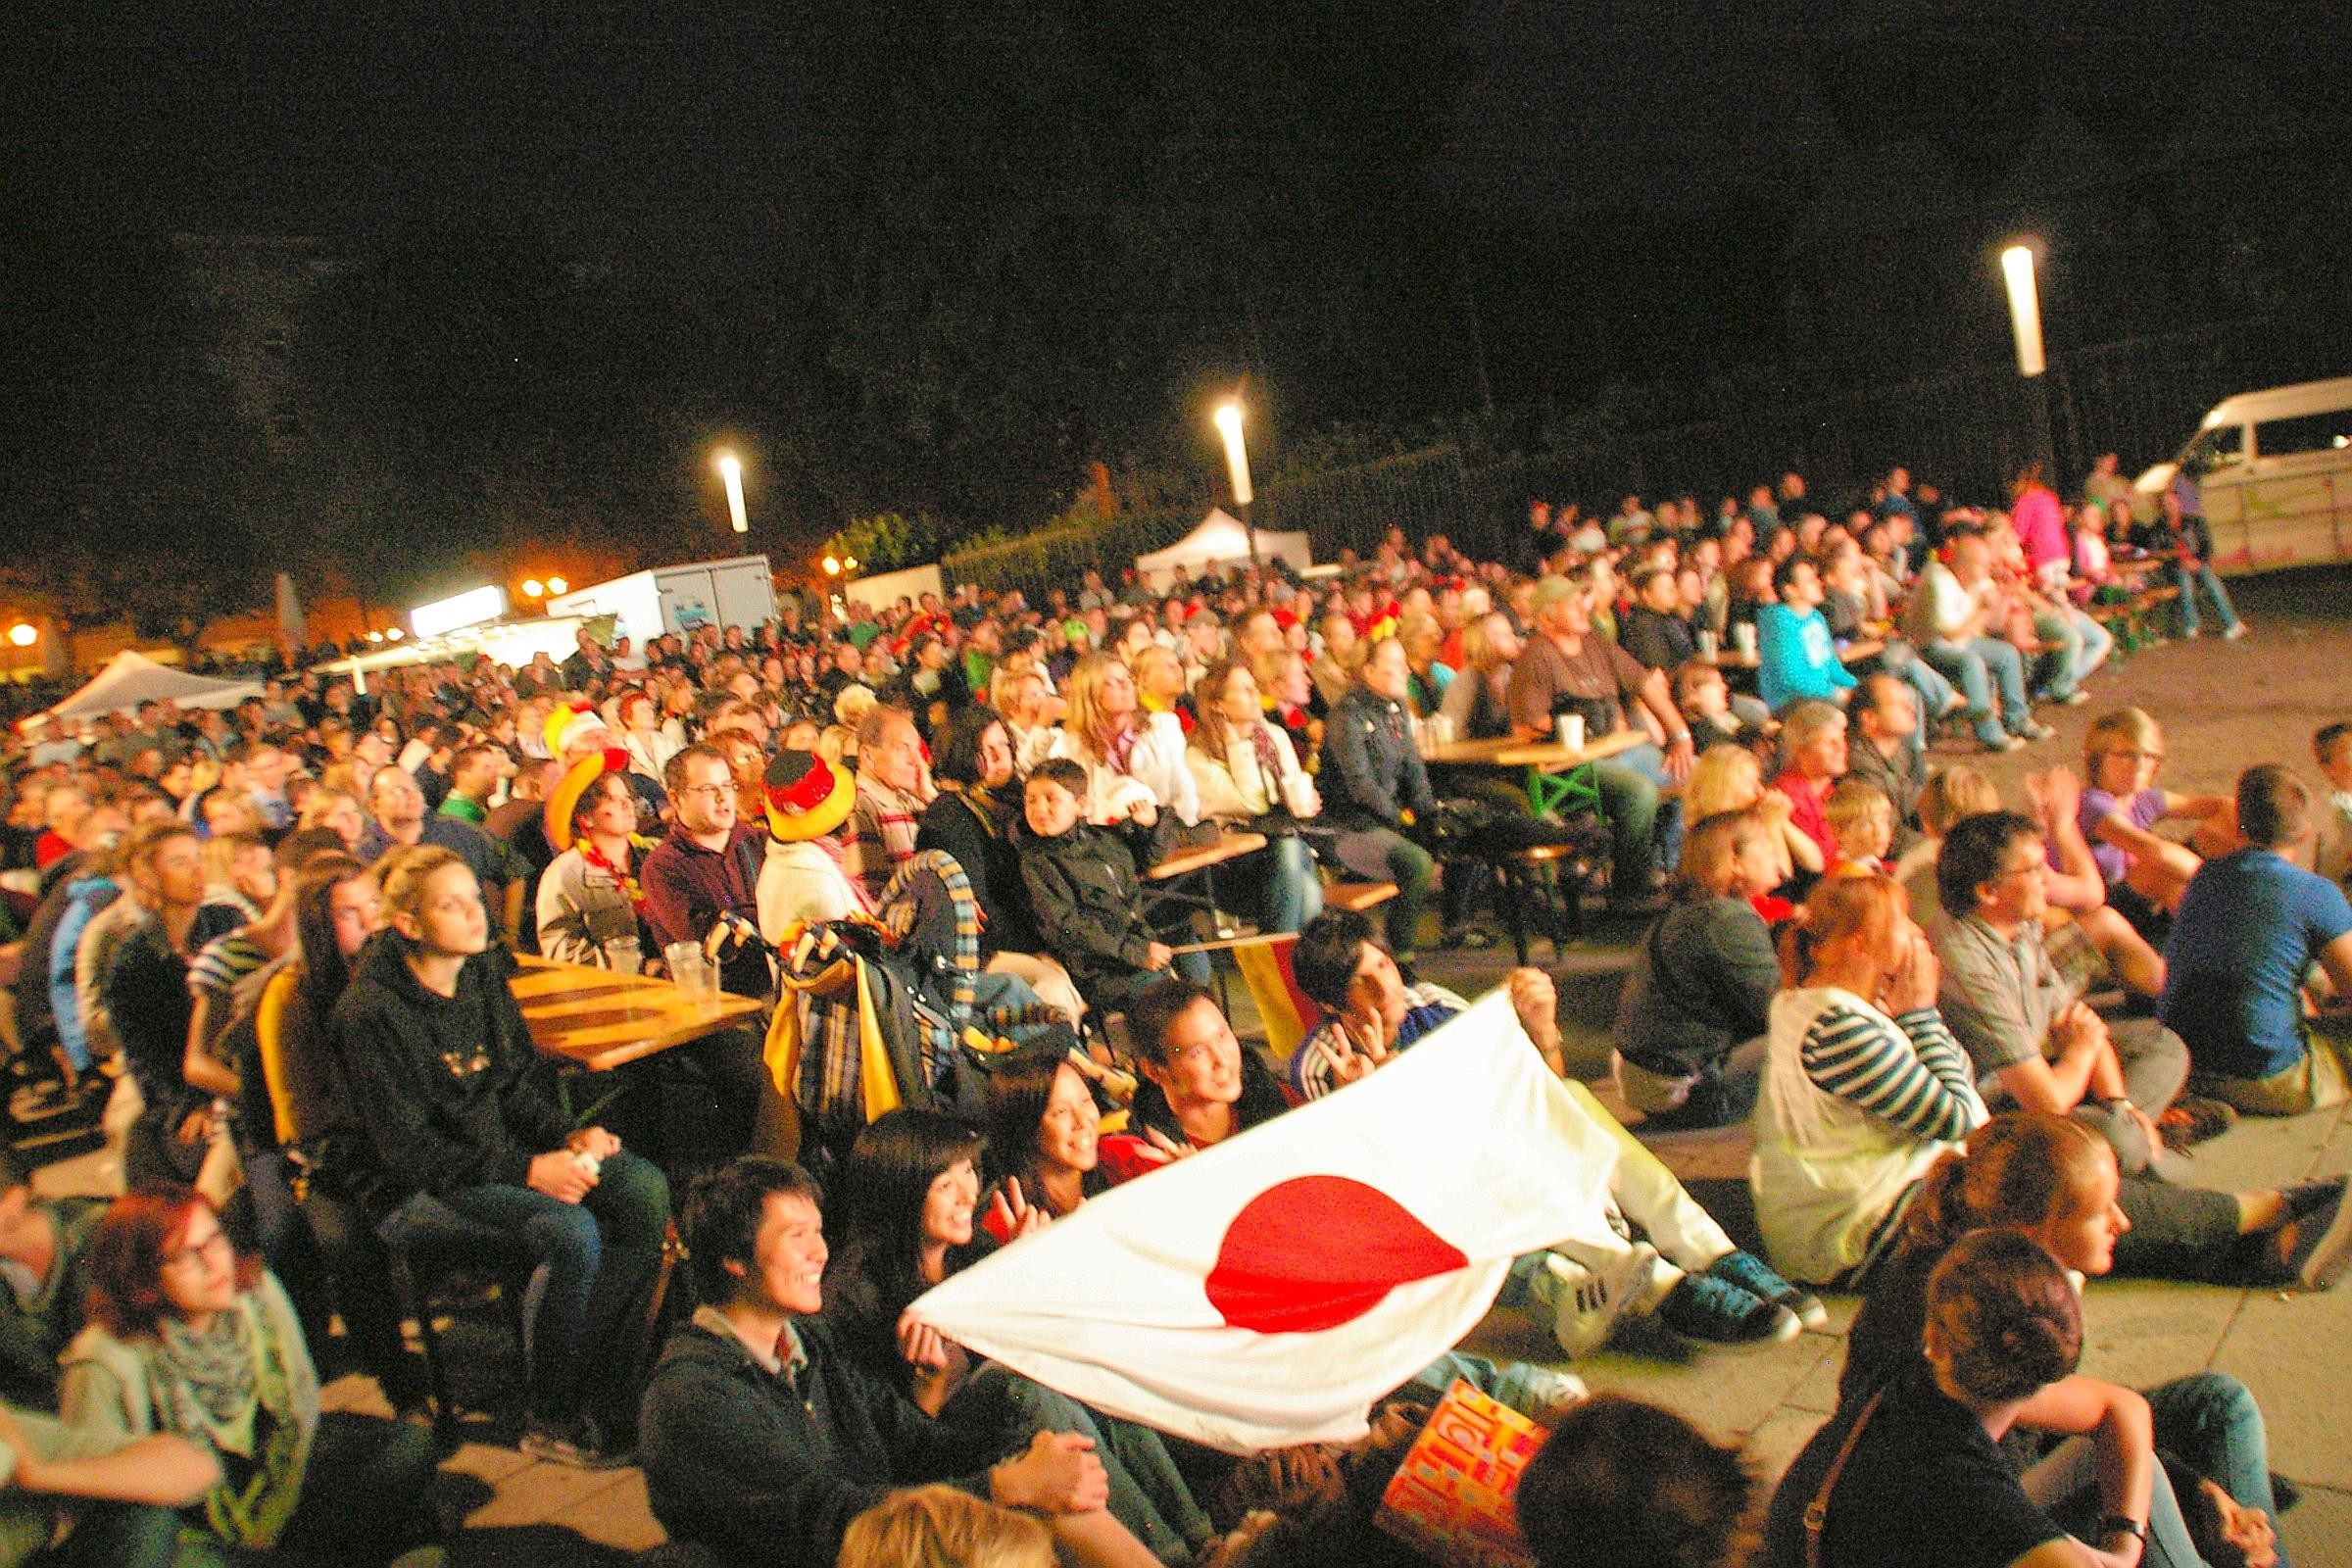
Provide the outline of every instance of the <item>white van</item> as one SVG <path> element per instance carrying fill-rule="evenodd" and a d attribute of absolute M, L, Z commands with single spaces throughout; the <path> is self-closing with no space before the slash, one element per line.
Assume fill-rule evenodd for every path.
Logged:
<path fill-rule="evenodd" d="M 2184 463 L 2200 472 L 2204 514 L 2213 537 L 2215 568 L 2228 574 L 2352 560 L 2352 376 L 2240 394 L 2225 400 L 2203 416 L 2198 433 L 2173 461 L 2156 465 L 2137 478 L 2133 489 L 2151 499 L 2171 486 Z"/>

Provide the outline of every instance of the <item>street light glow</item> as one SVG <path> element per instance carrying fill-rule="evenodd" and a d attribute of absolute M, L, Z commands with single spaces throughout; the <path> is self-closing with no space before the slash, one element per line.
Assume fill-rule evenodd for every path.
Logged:
<path fill-rule="evenodd" d="M 10 643 L 19 648 L 30 647 L 37 639 L 38 633 L 34 626 L 25 622 L 18 622 L 10 628 L 8 635 Z"/>
<path fill-rule="evenodd" d="M 2031 378 L 2042 374 L 2046 368 L 2035 274 L 2035 253 L 2031 246 L 2021 243 L 2005 248 L 2000 257 L 2008 297 L 2020 375 Z"/>
<path fill-rule="evenodd" d="M 387 629 L 385 635 L 388 642 L 397 642 L 403 639 L 406 634 L 402 628 L 396 626 Z"/>
<path fill-rule="evenodd" d="M 546 585 L 547 592 L 552 595 L 561 595 L 567 592 L 568 586 L 566 579 L 560 576 L 548 578 Z"/>
<path fill-rule="evenodd" d="M 822 568 L 828 576 L 838 576 L 842 569 L 842 562 L 837 558 L 828 554 L 822 561 Z"/>
<path fill-rule="evenodd" d="M 742 466 L 737 457 L 730 451 L 722 451 L 715 461 L 724 482 L 733 531 L 740 533 L 749 532 L 742 481 Z"/>
<path fill-rule="evenodd" d="M 524 581 L 520 587 L 525 599 L 537 600 L 544 596 L 547 590 L 540 580 L 533 578 Z"/>
<path fill-rule="evenodd" d="M 1228 400 L 1216 409 L 1213 420 L 1223 439 L 1233 496 L 1238 505 L 1249 506 L 1253 497 L 1243 431 L 1243 410 L 1239 400 Z"/>

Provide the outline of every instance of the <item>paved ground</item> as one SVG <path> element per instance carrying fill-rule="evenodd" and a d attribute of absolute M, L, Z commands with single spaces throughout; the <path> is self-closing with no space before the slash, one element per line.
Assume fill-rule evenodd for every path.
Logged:
<path fill-rule="evenodd" d="M 2234 1373 L 2254 1390 L 2270 1422 L 2274 1467 L 2303 1488 L 2304 1501 L 2283 1521 L 2286 1547 L 2304 1568 L 2352 1568 L 2352 1290 L 2308 1298 L 2143 1282 L 2101 1282 L 2090 1288 L 2087 1372 L 2143 1387 L 2207 1368 Z M 2260 760 L 2308 764 L 2308 736 L 2324 720 L 2352 716 L 2352 571 L 2293 573 L 2241 586 L 2240 601 L 2257 635 L 2231 646 L 2210 639 L 2147 650 L 2093 680 L 2094 702 L 2050 715 L 2061 737 L 1985 765 L 2014 803 L 2026 771 L 2063 760 L 2079 766 L 2081 737 L 2095 715 L 2128 702 L 2150 708 L 2169 728 L 2168 785 L 2185 792 L 2226 791 L 2238 768 Z M 1577 1364 L 1590 1383 L 1670 1406 L 1747 1453 L 1758 1475 L 1770 1482 L 1831 1409 L 1852 1299 L 1834 1300 L 1830 1327 L 1764 1351 L 1696 1350 L 1645 1337 Z M 606 1563 L 661 1542 L 638 1471 L 588 1473 L 529 1461 L 511 1447 L 478 1441 L 462 1446 L 443 1468 L 467 1524 L 458 1562 L 500 1565 Z M 2265 1186 L 2352 1170 L 2352 1128 L 2343 1112 L 2241 1127 L 2196 1152 L 2196 1179 L 2218 1189 Z M 1558 977 L 1573 1066 L 1586 1077 L 1605 1074 L 1607 1028 L 1635 931 L 1603 928 L 1560 955 L 1540 944 L 1535 956 Z M 1736 1234 L 1754 1235 L 1744 1183 L 1747 1138 L 1740 1129 L 1658 1139 L 1656 1148 Z M 1473 1338 L 1472 1348 L 1547 1360 L 1556 1356 L 1544 1328 L 1499 1310 Z M 1489 955 L 1445 954 L 1423 965 L 1429 977 L 1475 996 L 1498 981 L 1507 961 Z M 44 1172 L 47 1185 L 75 1189 L 103 1176 L 91 1158 Z M 349 1378 L 329 1389 L 330 1404 L 373 1405 L 373 1385 Z"/>

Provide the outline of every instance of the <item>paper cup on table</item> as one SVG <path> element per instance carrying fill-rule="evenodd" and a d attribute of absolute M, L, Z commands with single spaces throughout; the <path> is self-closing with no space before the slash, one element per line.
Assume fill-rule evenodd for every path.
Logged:
<path fill-rule="evenodd" d="M 1717 634 L 1711 629 L 1700 629 L 1695 635 L 1696 651 L 1700 658 L 1710 660 L 1716 657 L 1718 650 Z"/>
<path fill-rule="evenodd" d="M 1555 738 L 1561 747 L 1571 751 L 1581 751 L 1585 743 L 1585 720 L 1581 714 L 1560 714 L 1555 717 Z"/>
<path fill-rule="evenodd" d="M 1434 752 L 1451 744 L 1454 738 L 1454 724 L 1451 718 L 1444 714 L 1431 715 L 1423 722 L 1430 749 Z"/>

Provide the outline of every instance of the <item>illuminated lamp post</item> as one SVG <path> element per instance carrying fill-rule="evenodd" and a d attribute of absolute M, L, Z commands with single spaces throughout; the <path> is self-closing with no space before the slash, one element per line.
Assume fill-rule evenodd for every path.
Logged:
<path fill-rule="evenodd" d="M 1253 523 L 1249 511 L 1253 497 L 1244 431 L 1244 410 L 1239 398 L 1220 404 L 1213 416 L 1213 421 L 1222 438 L 1233 498 L 1244 525 L 1253 571 L 1261 567 Z"/>
<path fill-rule="evenodd" d="M 742 464 L 732 451 L 721 451 L 716 458 L 716 465 L 724 483 L 732 528 L 739 534 L 748 533 L 748 520 L 742 481 Z"/>
<path fill-rule="evenodd" d="M 2018 369 L 2026 384 L 2034 445 L 2034 457 L 2042 465 L 2044 481 L 2056 486 L 2055 449 L 2045 372 L 2047 368 L 2036 275 L 2036 252 L 2030 243 L 2012 243 L 2001 252 L 2000 262 L 2009 307 Z"/>

